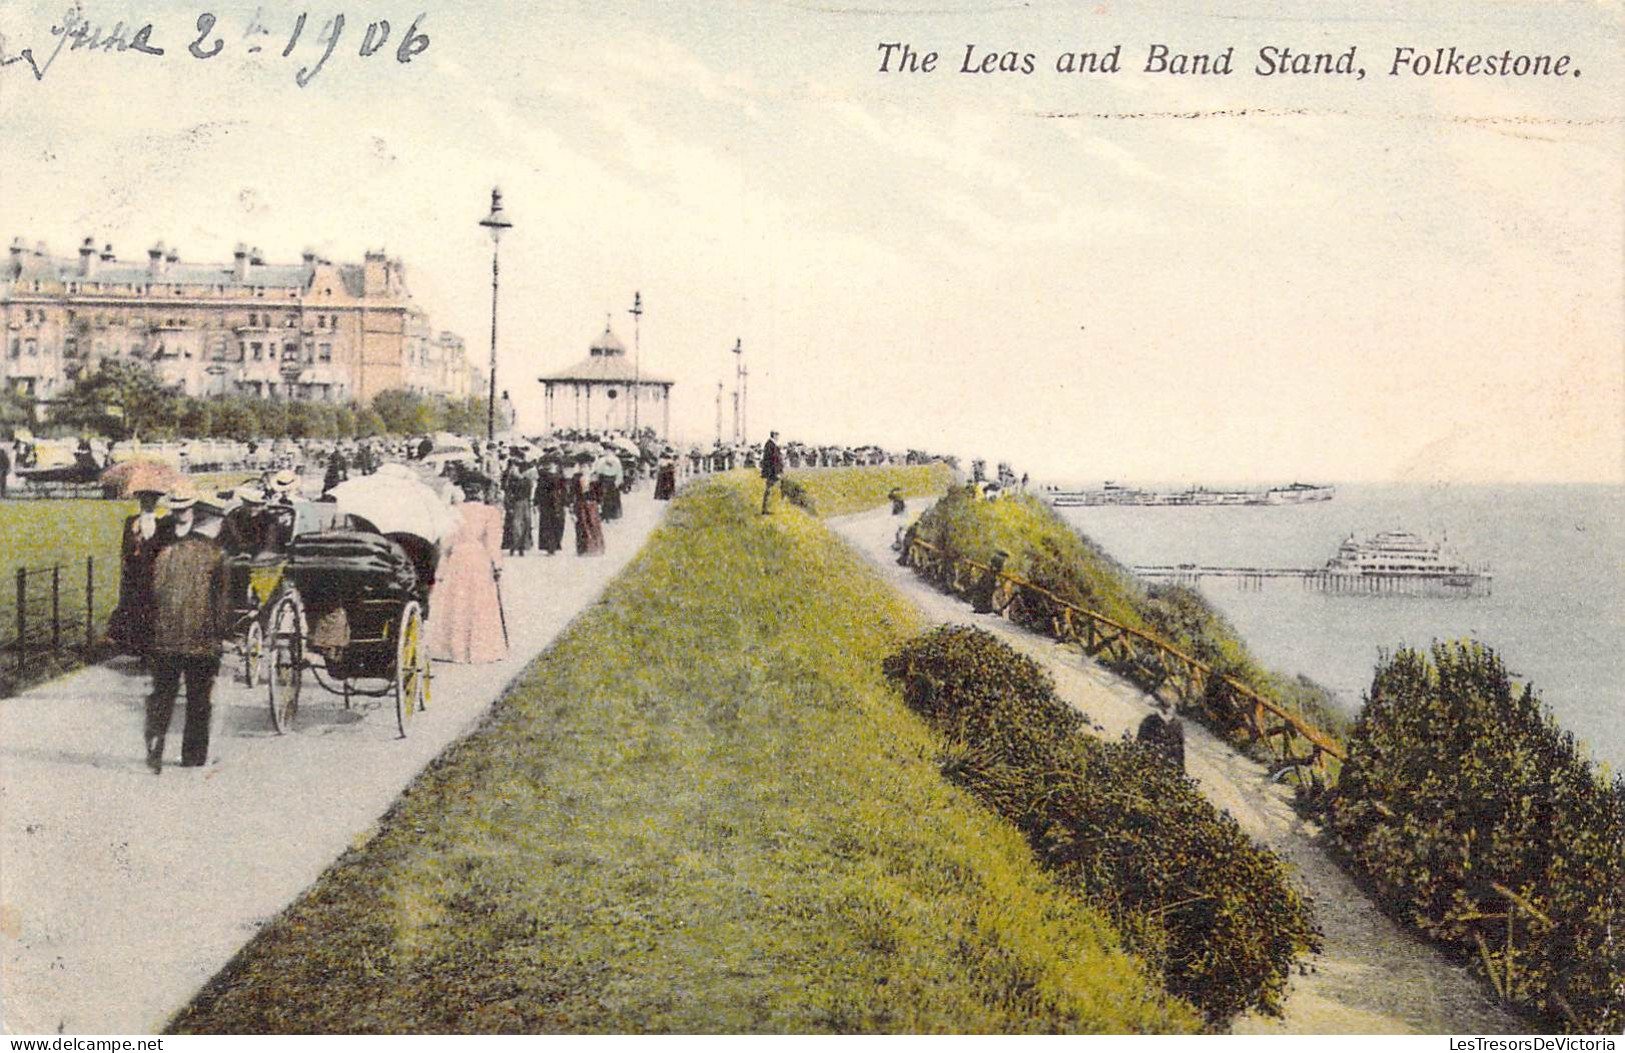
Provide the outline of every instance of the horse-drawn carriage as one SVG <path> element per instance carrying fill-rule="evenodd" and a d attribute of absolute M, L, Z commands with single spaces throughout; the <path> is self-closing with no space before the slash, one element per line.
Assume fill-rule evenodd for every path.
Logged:
<path fill-rule="evenodd" d="M 321 687 L 342 697 L 348 709 L 356 697 L 393 699 L 399 733 L 406 736 L 415 714 L 427 708 L 431 672 L 424 624 L 437 557 L 433 542 L 410 533 L 383 533 L 370 521 L 331 503 L 246 505 L 231 512 L 223 535 L 233 608 L 235 641 L 249 685 L 266 684 L 272 727 L 279 733 L 290 731 L 296 718 L 306 669 Z"/>

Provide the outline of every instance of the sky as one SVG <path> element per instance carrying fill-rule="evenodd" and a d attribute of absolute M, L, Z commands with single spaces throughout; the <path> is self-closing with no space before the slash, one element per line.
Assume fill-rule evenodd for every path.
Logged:
<path fill-rule="evenodd" d="M 152 1 L 82 7 L 91 24 L 148 23 L 166 55 L 64 51 L 39 81 L 20 62 L 0 70 L 0 232 L 69 253 L 88 234 L 130 259 L 161 238 L 191 260 L 226 260 L 239 240 L 290 263 L 307 247 L 342 261 L 379 247 L 406 261 L 408 283 L 437 326 L 461 332 L 482 362 L 488 353 L 490 242 L 478 225 L 498 184 L 515 227 L 503 241 L 498 376 L 528 430 L 543 426 L 540 374 L 578 360 L 606 321 L 631 346 L 633 292 L 642 293 L 641 367 L 676 381 L 672 426 L 685 439 L 712 439 L 718 382 L 732 392 L 735 339 L 745 348 L 751 438 L 771 428 L 805 440 L 923 448 L 1010 462 L 1038 478 L 1078 482 L 1505 481 L 1625 482 L 1625 84 L 1618 3 L 1346 4 L 1330 17 L 1315 3 L 891 3 L 497 3 L 372 0 L 363 5 Z M 1395 47 L 1568 55 L 1581 77 L 1389 76 Z M 49 53 L 63 0 L 0 0 L 0 56 Z M 1257 77 L 1251 70 L 1263 46 L 1355 54 L 1366 77 Z M 1156 42 L 1182 53 L 1236 52 L 1231 76 L 1146 74 L 1145 57 Z M 958 72 L 965 47 L 1034 54 L 1033 74 Z M 1057 54 L 1122 47 L 1119 74 L 1057 73 Z M 934 73 L 879 72 L 883 42 L 940 52 Z M 335 13 L 347 13 L 333 56 L 300 88 L 294 75 L 320 57 L 318 35 Z M 223 50 L 207 61 L 186 54 L 206 9 Z M 395 47 L 420 11 L 430 45 L 405 65 Z M 357 54 L 368 20 L 390 19 L 392 40 L 368 58 Z M 289 58 L 280 55 L 301 10 L 307 26 Z"/>

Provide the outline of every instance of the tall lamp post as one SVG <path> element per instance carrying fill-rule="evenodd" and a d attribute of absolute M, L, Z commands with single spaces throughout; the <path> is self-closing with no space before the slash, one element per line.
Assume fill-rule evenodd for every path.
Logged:
<path fill-rule="evenodd" d="M 743 364 L 743 356 L 742 339 L 737 339 L 732 352 L 736 357 L 736 383 L 733 397 L 734 405 L 734 442 L 745 443 L 744 398 L 745 371 Z"/>
<path fill-rule="evenodd" d="M 478 224 L 488 230 L 493 245 L 492 268 L 492 303 L 490 368 L 488 402 L 488 423 L 487 436 L 488 442 L 494 441 L 497 392 L 497 342 L 499 274 L 498 247 L 502 233 L 513 225 L 505 216 L 502 206 L 502 196 L 499 188 L 493 188 L 491 194 L 491 212 Z"/>
<path fill-rule="evenodd" d="M 634 318 L 634 374 L 632 431 L 635 442 L 639 433 L 641 396 L 640 341 L 640 324 L 643 311 L 640 292 L 634 292 L 634 306 L 628 311 Z"/>

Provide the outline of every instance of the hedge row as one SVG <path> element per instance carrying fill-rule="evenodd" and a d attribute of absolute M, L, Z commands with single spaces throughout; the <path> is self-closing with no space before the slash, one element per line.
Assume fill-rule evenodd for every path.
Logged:
<path fill-rule="evenodd" d="M 916 638 L 884 662 L 885 673 L 900 683 L 907 702 L 948 740 L 942 765 L 946 776 L 1020 829 L 1042 861 L 1068 887 L 1111 915 L 1132 948 L 1160 972 L 1169 991 L 1196 1004 L 1215 1027 L 1248 1008 L 1278 1014 L 1291 967 L 1300 956 L 1320 949 L 1309 900 L 1295 888 L 1281 859 L 1249 839 L 1230 816 L 1214 808 L 1186 776 L 1151 750 L 1133 742 L 1105 743 L 1085 733 L 1086 718 L 1058 698 L 1048 672 L 980 629 L 947 625 Z"/>
<path fill-rule="evenodd" d="M 1363 711 L 1348 742 L 1349 754 L 1330 807 L 1331 828 L 1341 846 L 1401 915 L 1428 935 L 1462 952 L 1503 991 L 1507 986 L 1507 899 L 1494 885 L 1512 891 L 1541 914 L 1515 910 L 1509 998 L 1553 1029 L 1615 1034 L 1625 1027 L 1625 779 L 1606 780 L 1583 755 L 1571 734 L 1561 731 L 1530 687 L 1517 692 L 1496 653 L 1476 643 L 1435 644 L 1430 655 L 1403 649 L 1380 664 Z"/>

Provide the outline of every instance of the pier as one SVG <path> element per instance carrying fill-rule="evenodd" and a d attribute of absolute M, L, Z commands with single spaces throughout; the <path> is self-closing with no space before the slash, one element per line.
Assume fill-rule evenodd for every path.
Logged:
<path fill-rule="evenodd" d="M 1133 566 L 1133 573 L 1145 580 L 1195 587 L 1204 578 L 1232 578 L 1243 591 L 1260 591 L 1268 580 L 1298 579 L 1307 590 L 1344 594 L 1427 596 L 1488 596 L 1491 591 L 1492 574 L 1481 571 L 1425 572 L 1413 571 L 1353 571 L 1322 568 L 1180 565 Z"/>

